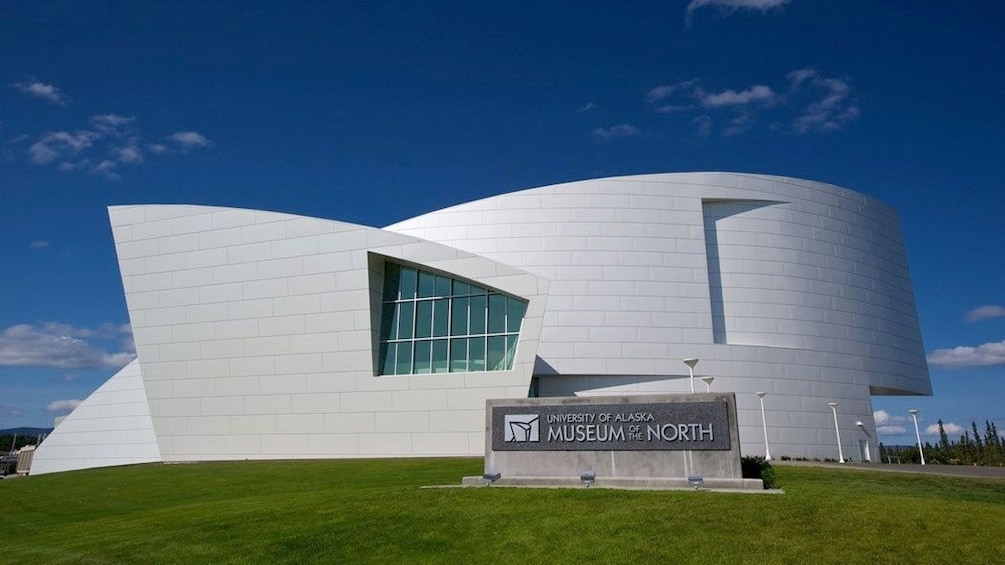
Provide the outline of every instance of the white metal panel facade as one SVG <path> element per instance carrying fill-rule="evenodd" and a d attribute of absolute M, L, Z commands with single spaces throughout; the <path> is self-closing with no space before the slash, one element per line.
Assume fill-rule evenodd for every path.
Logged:
<path fill-rule="evenodd" d="M 109 210 L 158 455 L 163 461 L 483 454 L 485 399 L 527 397 L 534 377 L 540 395 L 599 395 L 690 391 L 684 357 L 698 357 L 697 376 L 714 376 L 713 391 L 736 392 L 741 446 L 745 455 L 765 452 L 756 391 L 764 391 L 768 436 L 773 456 L 837 457 L 836 437 L 828 402 L 837 401 L 844 453 L 857 453 L 860 439 L 869 439 L 876 459 L 872 394 L 932 394 L 897 213 L 883 203 L 844 188 L 791 178 L 729 173 L 686 173 L 598 179 L 514 192 L 437 211 L 381 229 L 272 212 L 184 205 L 116 206 Z M 376 376 L 384 260 L 450 274 L 528 301 L 514 367 L 509 371 Z"/>
<path fill-rule="evenodd" d="M 142 362 L 154 428 L 164 461 L 289 458 L 376 457 L 471 454 L 480 452 L 484 443 L 482 414 L 485 398 L 527 397 L 548 283 L 524 271 L 486 258 L 409 236 L 358 225 L 271 212 L 195 206 L 151 205 L 112 207 L 110 213 L 138 355 Z M 375 366 L 384 259 L 440 270 L 528 300 L 514 369 L 499 372 L 377 376 Z"/>
<path fill-rule="evenodd" d="M 828 401 L 837 401 L 845 453 L 856 453 L 862 422 L 876 450 L 871 394 L 932 394 L 898 217 L 887 205 L 853 191 L 821 183 L 773 176 L 725 173 L 686 173 L 600 179 L 532 189 L 451 207 L 392 225 L 387 229 L 465 249 L 529 271 L 551 281 L 536 370 L 543 395 L 679 392 L 689 390 L 683 357 L 700 357 L 697 373 L 715 377 L 713 390 L 737 392 L 741 437 L 745 454 L 764 453 L 756 391 L 765 391 L 769 441 L 775 456 L 837 457 L 836 440 Z"/>

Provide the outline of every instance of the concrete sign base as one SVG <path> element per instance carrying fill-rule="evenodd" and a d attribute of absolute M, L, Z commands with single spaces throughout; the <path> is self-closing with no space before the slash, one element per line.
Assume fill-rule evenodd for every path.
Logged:
<path fill-rule="evenodd" d="M 735 398 L 733 393 L 697 393 L 626 396 L 570 397 L 487 400 L 485 478 L 465 478 L 465 485 L 488 484 L 519 486 L 605 486 L 623 488 L 763 488 L 760 479 L 742 479 Z"/>

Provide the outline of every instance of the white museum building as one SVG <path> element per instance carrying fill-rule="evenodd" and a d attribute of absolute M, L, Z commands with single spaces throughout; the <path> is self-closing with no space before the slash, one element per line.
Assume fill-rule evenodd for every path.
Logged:
<path fill-rule="evenodd" d="M 382 228 L 267 211 L 188 205 L 114 205 L 109 212 L 137 356 L 66 417 L 36 451 L 32 474 L 146 462 L 484 455 L 486 399 L 687 392 L 735 392 L 742 454 L 838 459 L 838 434 L 846 459 L 878 461 L 872 396 L 932 394 L 899 220 L 894 209 L 870 197 L 832 185 L 784 177 L 729 173 L 680 173 L 596 179 L 518 191 L 442 209 Z M 697 360 L 693 378 L 683 359 Z"/>

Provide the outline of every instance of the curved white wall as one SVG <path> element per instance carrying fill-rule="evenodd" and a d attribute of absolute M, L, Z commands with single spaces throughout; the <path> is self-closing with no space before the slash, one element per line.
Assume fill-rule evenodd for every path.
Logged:
<path fill-rule="evenodd" d="M 32 463 L 31 474 L 35 475 L 73 470 L 161 461 L 147 400 L 139 360 L 134 360 L 108 380 L 59 423 L 37 449 Z"/>
<path fill-rule="evenodd" d="M 858 439 L 866 439 L 855 423 L 861 421 L 873 431 L 871 393 L 931 394 L 899 222 L 893 209 L 864 195 L 830 185 L 781 177 L 720 173 L 690 173 L 600 179 L 532 189 L 464 204 L 401 222 L 386 229 L 450 245 L 528 270 L 551 281 L 537 368 L 543 394 L 607 394 L 629 392 L 677 392 L 689 389 L 682 357 L 700 357 L 699 374 L 715 376 L 714 390 L 737 391 L 742 443 L 745 453 L 764 453 L 756 392 L 764 390 L 772 455 L 837 457 L 835 436 L 828 401 L 838 401 L 845 452 L 858 460 Z"/>

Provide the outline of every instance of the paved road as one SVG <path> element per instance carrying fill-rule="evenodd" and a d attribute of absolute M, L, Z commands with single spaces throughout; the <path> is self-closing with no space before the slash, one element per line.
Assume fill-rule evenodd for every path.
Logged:
<path fill-rule="evenodd" d="M 1005 467 L 970 466 L 956 465 L 931 465 L 903 464 L 853 463 L 841 464 L 837 463 L 805 461 L 772 461 L 772 465 L 785 466 L 806 466 L 875 471 L 905 473 L 914 473 L 961 477 L 1000 479 L 1005 480 Z"/>

